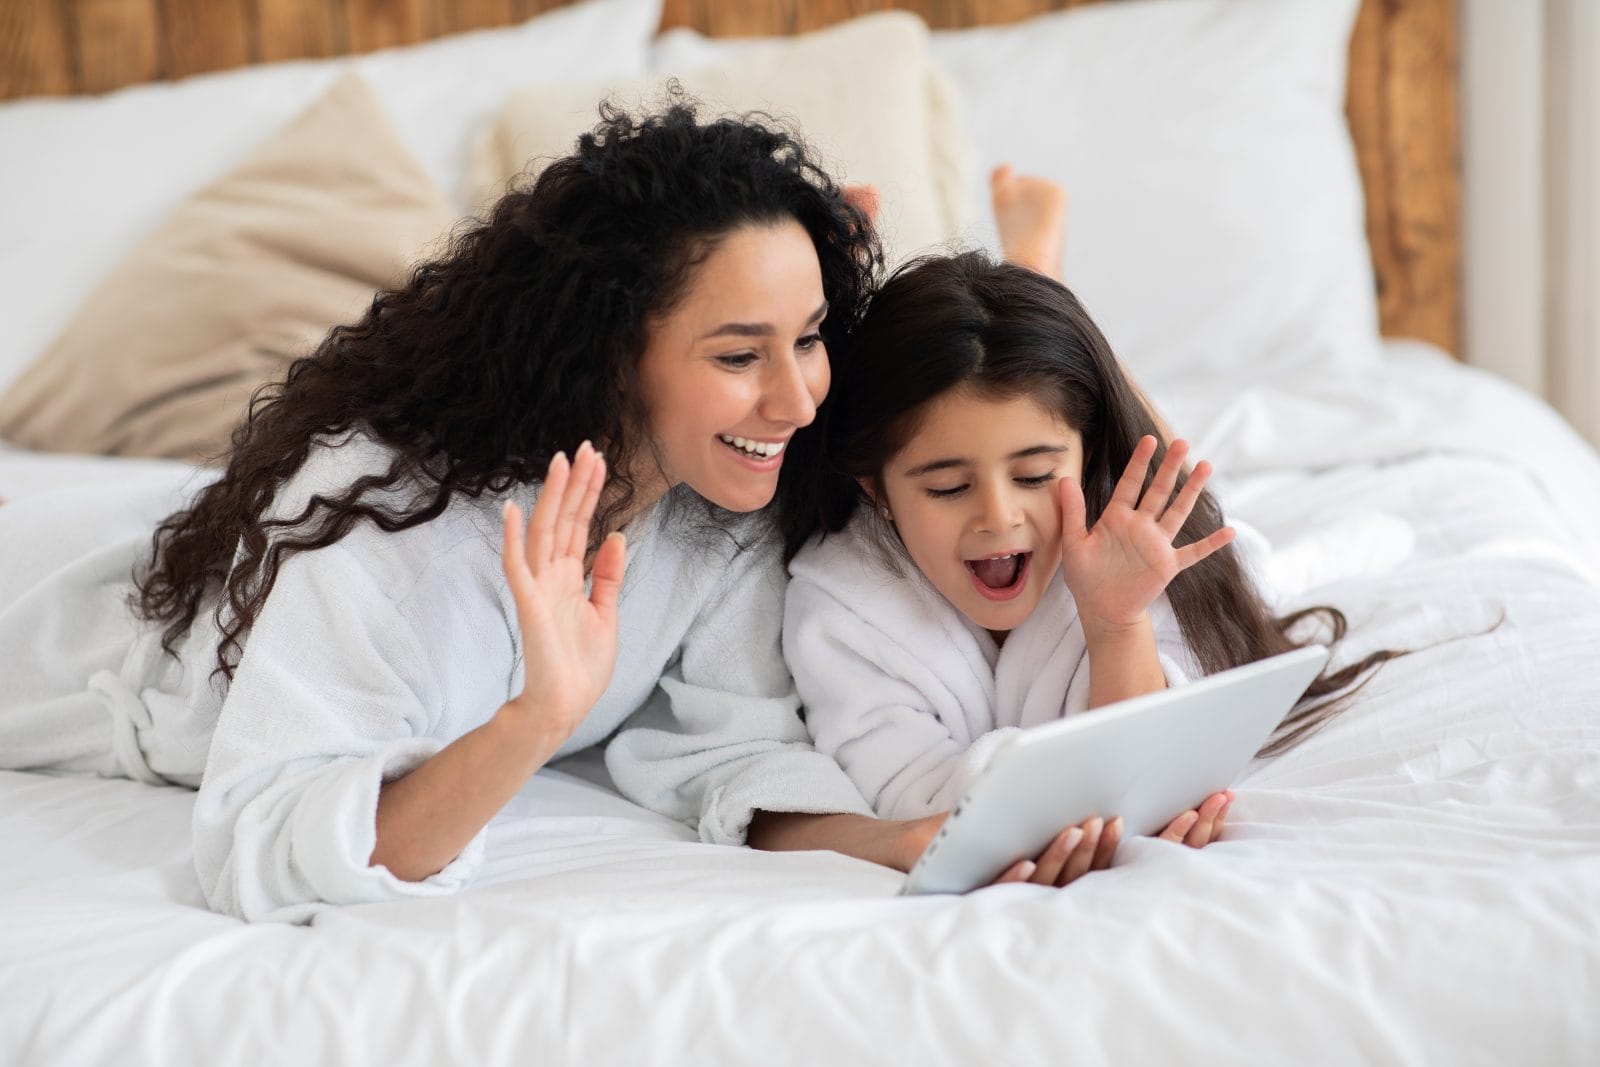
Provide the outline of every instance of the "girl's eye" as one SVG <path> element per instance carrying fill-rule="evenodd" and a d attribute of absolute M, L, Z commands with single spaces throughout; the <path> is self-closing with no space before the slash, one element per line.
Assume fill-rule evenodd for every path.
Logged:
<path fill-rule="evenodd" d="M 966 490 L 968 486 L 965 484 L 949 488 L 928 488 L 926 491 L 930 497 L 937 498 L 948 498 L 958 495 Z"/>
<path fill-rule="evenodd" d="M 718 363 L 728 368 L 737 370 L 746 368 L 753 364 L 758 358 L 754 353 L 747 352 L 716 357 Z"/>
<path fill-rule="evenodd" d="M 1039 487 L 1055 479 L 1056 474 L 1053 470 L 1044 474 L 1035 476 L 1020 476 L 1014 479 L 1017 483 L 1032 487 Z"/>
<path fill-rule="evenodd" d="M 809 352 L 822 344 L 822 338 L 820 333 L 814 333 L 805 336 L 799 339 L 796 346 L 801 352 Z"/>

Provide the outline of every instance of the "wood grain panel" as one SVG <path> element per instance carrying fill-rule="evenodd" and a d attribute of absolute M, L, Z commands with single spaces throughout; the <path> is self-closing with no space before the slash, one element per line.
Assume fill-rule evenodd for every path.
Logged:
<path fill-rule="evenodd" d="M 163 27 L 162 71 L 166 78 L 179 78 L 210 71 L 228 69 L 248 64 L 256 59 L 255 6 L 244 0 L 160 0 L 159 9 Z"/>
<path fill-rule="evenodd" d="M 0 6 L 0 100 L 32 95 L 60 95 L 75 91 L 79 80 L 75 65 L 75 54 L 69 47 L 59 6 L 52 0 L 5 0 Z"/>
<path fill-rule="evenodd" d="M 408 43 L 467 29 L 506 24 L 561 6 L 565 0 L 0 0 L 0 99 L 43 93 L 95 92 L 143 81 L 263 61 L 337 55 Z M 1457 0 L 1363 0 L 1351 45 L 1347 108 L 1367 199 L 1367 219 L 1384 334 L 1419 337 L 1456 352 L 1460 335 L 1460 198 L 1456 66 Z M 914 10 L 936 28 L 1012 22 L 1038 13 L 1111 0 L 664 0 L 662 27 L 686 25 L 717 37 L 800 33 L 886 6 Z"/>
<path fill-rule="evenodd" d="M 425 29 L 428 20 L 428 0 L 344 0 L 346 31 L 351 52 L 359 53 L 426 40 Z"/>
<path fill-rule="evenodd" d="M 254 0 L 256 11 L 256 27 L 257 51 L 262 61 L 268 62 L 299 58 L 314 58 L 346 54 L 349 48 L 342 0 Z"/>
<path fill-rule="evenodd" d="M 153 80 L 162 77 L 159 11 L 155 0 L 74 0 L 69 28 L 77 57 L 78 91 L 90 93 L 104 92 L 127 85 Z"/>

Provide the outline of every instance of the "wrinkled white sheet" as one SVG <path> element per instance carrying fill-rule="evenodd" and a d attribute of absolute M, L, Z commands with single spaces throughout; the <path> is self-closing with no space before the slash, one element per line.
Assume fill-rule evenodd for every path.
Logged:
<path fill-rule="evenodd" d="M 1061 891 L 1009 886 L 955 898 L 898 899 L 898 874 L 832 854 L 773 855 L 713 846 L 593 784 L 595 761 L 539 774 L 491 827 L 486 874 L 462 897 L 329 910 L 308 928 L 243 924 L 205 911 L 190 866 L 188 792 L 123 782 L 0 774 L 0 1059 L 9 1064 L 336 1063 L 1221 1063 L 1594 1064 L 1600 1049 L 1600 677 L 1600 461 L 1535 401 L 1415 347 L 1392 346 L 1385 374 L 1252 390 L 1166 385 L 1157 398 L 1219 468 L 1225 504 L 1275 541 L 1285 604 L 1336 603 L 1356 627 L 1344 655 L 1386 646 L 1421 650 L 1384 668 L 1343 716 L 1288 755 L 1255 764 L 1241 784 L 1225 840 L 1199 853 L 1145 839 L 1125 844 L 1116 867 Z M 118 476 L 115 463 L 0 453 L 0 497 L 45 488 L 52 478 Z"/>

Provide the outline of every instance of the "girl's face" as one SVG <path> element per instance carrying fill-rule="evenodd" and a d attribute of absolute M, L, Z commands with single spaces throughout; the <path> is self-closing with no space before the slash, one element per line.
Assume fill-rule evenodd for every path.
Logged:
<path fill-rule="evenodd" d="M 1061 524 L 1057 479 L 1081 479 L 1083 460 L 1081 436 L 1055 413 L 1028 397 L 996 398 L 959 388 L 930 402 L 915 436 L 886 466 L 882 476 L 883 499 L 911 559 L 938 591 L 976 624 L 998 635 L 1017 627 L 1031 614 L 1059 567 Z"/>
<path fill-rule="evenodd" d="M 642 457 L 651 467 L 640 479 L 641 497 L 648 486 L 655 496 L 682 482 L 719 507 L 742 513 L 759 509 L 772 500 L 789 438 L 812 420 L 831 383 L 828 358 L 818 330 L 827 310 L 818 260 L 808 233 L 793 220 L 771 225 L 747 225 L 727 234 L 697 269 L 679 306 L 655 322 L 638 370 L 649 411 L 656 455 Z"/>

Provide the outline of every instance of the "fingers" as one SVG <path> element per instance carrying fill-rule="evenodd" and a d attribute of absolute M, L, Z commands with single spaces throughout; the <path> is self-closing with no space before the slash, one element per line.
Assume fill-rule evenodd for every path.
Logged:
<path fill-rule="evenodd" d="M 1158 837 L 1163 840 L 1196 848 L 1200 848 L 1220 838 L 1224 819 L 1233 799 L 1232 791 L 1224 791 L 1210 795 L 1198 809 L 1192 809 L 1176 817 Z"/>
<path fill-rule="evenodd" d="M 627 553 L 624 535 L 619 530 L 607 536 L 596 555 L 592 569 L 591 602 L 598 610 L 609 615 L 614 615 L 625 571 Z"/>
<path fill-rule="evenodd" d="M 1156 519 L 1162 518 L 1165 512 L 1171 511 L 1168 504 L 1172 497 L 1183 462 L 1189 450 L 1188 442 L 1182 439 L 1172 442 L 1139 506 L 1139 510 Z"/>
<path fill-rule="evenodd" d="M 1110 505 L 1120 504 L 1131 510 L 1137 508 L 1150 461 L 1156 451 L 1157 443 L 1155 436 L 1145 435 L 1138 443 L 1112 494 Z"/>
<path fill-rule="evenodd" d="M 1091 870 L 1104 870 L 1109 868 L 1121 839 L 1123 824 L 1120 816 L 1112 819 L 1102 834 L 1091 865 Z"/>
<path fill-rule="evenodd" d="M 1205 538 L 1176 550 L 1175 555 L 1179 569 L 1182 570 L 1194 565 L 1233 541 L 1237 532 L 1231 527 L 1222 527 Z"/>
<path fill-rule="evenodd" d="M 553 548 L 558 511 L 571 475 L 570 464 L 564 452 L 558 452 L 552 460 L 532 511 L 525 555 L 528 566 L 534 575 L 541 574 L 554 556 Z"/>
<path fill-rule="evenodd" d="M 1081 825 L 1082 837 L 1070 855 L 1055 883 L 1064 886 L 1091 870 L 1096 860 L 1096 852 L 1101 840 L 1104 824 L 1103 820 L 1098 816 L 1088 820 Z"/>
<path fill-rule="evenodd" d="M 1082 841 L 1084 836 L 1083 830 L 1075 825 L 1061 831 L 1051 842 L 1036 860 L 1034 870 L 1028 880 L 1043 885 L 1065 884 L 1057 881 L 1069 859 Z"/>
<path fill-rule="evenodd" d="M 1193 824 L 1182 839 L 1182 843 L 1192 848 L 1200 848 L 1216 840 L 1220 833 L 1221 820 L 1231 802 L 1231 793 L 1216 793 L 1207 798 L 1195 812 L 1196 818 Z"/>
<path fill-rule="evenodd" d="M 1014 864 L 991 883 L 995 885 L 1009 883 L 1026 882 L 1030 880 L 1036 866 L 1035 861 L 1023 859 Z"/>
<path fill-rule="evenodd" d="M 598 466 L 603 466 L 603 462 L 588 441 L 584 441 L 575 452 L 569 480 L 563 484 L 558 500 L 558 510 L 551 543 L 551 558 L 572 555 L 572 544 L 576 538 L 581 546 L 587 542 L 588 520 L 581 513 Z M 599 490 L 597 485 L 594 489 L 594 499 L 598 499 Z M 578 553 L 581 557 L 583 550 L 580 546 Z M 594 507 L 590 503 L 590 515 Z M 551 490 L 547 482 L 546 491 Z"/>
<path fill-rule="evenodd" d="M 1074 478 L 1062 477 L 1059 481 L 1059 500 L 1062 518 L 1062 530 L 1064 538 L 1079 539 L 1087 534 L 1086 506 L 1081 486 Z"/>
<path fill-rule="evenodd" d="M 1192 470 L 1178 494 L 1164 512 L 1159 512 L 1159 524 L 1171 537 L 1176 537 L 1191 513 L 1212 473 L 1213 469 L 1210 462 L 1201 460 Z M 1170 498 L 1172 486 L 1170 482 L 1161 499 L 1163 503 Z M 1180 444 L 1185 442 L 1175 442 L 1174 449 Z"/>
<path fill-rule="evenodd" d="M 514 597 L 520 604 L 531 593 L 532 581 L 527 562 L 525 539 L 525 529 L 521 509 L 508 499 L 503 508 L 503 568 Z"/>
<path fill-rule="evenodd" d="M 1170 822 L 1157 838 L 1177 844 L 1182 843 L 1190 829 L 1195 825 L 1199 818 L 1198 810 L 1192 810 L 1182 813 Z"/>

